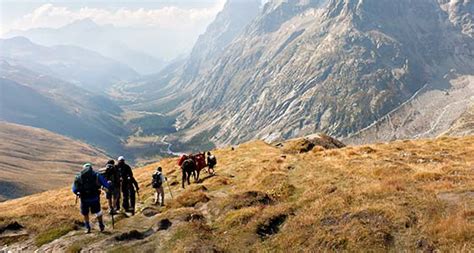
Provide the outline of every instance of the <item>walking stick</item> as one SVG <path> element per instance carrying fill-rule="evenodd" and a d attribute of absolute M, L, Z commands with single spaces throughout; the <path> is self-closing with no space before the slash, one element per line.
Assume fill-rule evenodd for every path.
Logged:
<path fill-rule="evenodd" d="M 114 229 L 114 222 L 115 224 L 114 220 L 114 216 L 115 210 L 112 210 L 111 215 L 112 225 L 112 229 Z"/>
<path fill-rule="evenodd" d="M 166 179 L 167 186 L 168 186 L 171 197 L 173 200 L 173 195 L 169 184 L 167 180 Z"/>

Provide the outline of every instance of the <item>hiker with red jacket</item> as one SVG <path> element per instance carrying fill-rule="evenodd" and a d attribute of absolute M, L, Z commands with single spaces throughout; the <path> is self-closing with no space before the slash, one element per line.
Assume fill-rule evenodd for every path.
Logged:
<path fill-rule="evenodd" d="M 133 175 L 132 169 L 129 165 L 125 163 L 125 160 L 123 156 L 118 157 L 118 162 L 116 166 L 120 174 L 121 181 L 122 195 L 123 200 L 122 201 L 122 206 L 126 212 L 131 212 L 133 216 L 135 212 L 136 193 L 140 192 L 138 184 Z"/>
<path fill-rule="evenodd" d="M 80 198 L 81 202 L 80 207 L 81 213 L 84 218 L 84 222 L 87 233 L 91 232 L 89 213 L 95 214 L 99 223 L 100 232 L 104 231 L 105 227 L 103 221 L 101 208 L 100 203 L 100 193 L 101 186 L 107 188 L 105 189 L 110 189 L 110 185 L 109 185 L 104 177 L 95 171 L 93 169 L 91 163 L 87 163 L 83 165 L 83 169 L 76 177 L 73 184 L 72 189 L 73 193 Z"/>

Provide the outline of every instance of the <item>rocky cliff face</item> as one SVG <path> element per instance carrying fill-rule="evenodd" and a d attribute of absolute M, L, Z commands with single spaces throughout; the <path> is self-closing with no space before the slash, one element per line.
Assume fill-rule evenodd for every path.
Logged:
<path fill-rule="evenodd" d="M 205 131 L 212 132 L 216 143 L 234 143 L 258 137 L 268 140 L 294 137 L 320 131 L 339 137 L 347 136 L 371 125 L 425 89 L 445 89 L 450 83 L 441 78 L 451 70 L 462 76 L 474 72 L 474 41 L 467 31 L 470 1 L 461 1 L 409 0 L 340 0 L 308 1 L 277 1 L 268 3 L 257 18 L 221 53 L 211 71 L 201 74 L 189 87 L 199 87 L 193 91 L 193 98 L 182 107 L 189 136 Z"/>
<path fill-rule="evenodd" d="M 470 36 L 470 37 L 474 37 L 474 19 L 473 15 L 474 11 L 474 1 L 470 0 L 437 0 L 440 4 L 442 9 L 447 12 L 449 16 L 449 20 L 459 29 L 464 33 Z"/>
<path fill-rule="evenodd" d="M 171 103 L 174 107 L 179 104 L 190 99 L 194 93 L 192 90 L 201 87 L 200 77 L 206 75 L 209 71 L 214 71 L 215 62 L 221 55 L 232 41 L 238 37 L 243 31 L 246 26 L 259 14 L 261 2 L 258 0 L 229 0 L 215 19 L 208 27 L 205 33 L 200 36 L 194 46 L 189 56 L 178 64 L 172 65 L 162 71 L 158 74 L 145 79 L 140 85 L 129 88 L 132 92 L 140 92 L 140 103 L 136 104 L 133 108 L 141 110 L 166 111 Z"/>

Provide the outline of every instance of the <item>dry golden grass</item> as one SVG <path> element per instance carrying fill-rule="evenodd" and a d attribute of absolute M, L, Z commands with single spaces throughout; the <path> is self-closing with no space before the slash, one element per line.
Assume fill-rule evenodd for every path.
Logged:
<path fill-rule="evenodd" d="M 149 188 L 152 173 L 158 165 L 163 167 L 175 196 L 171 201 L 167 193 L 167 206 L 161 209 L 159 215 L 146 219 L 141 215 L 120 221 L 118 226 L 123 230 L 140 227 L 143 231 L 162 219 L 169 219 L 173 224 L 169 230 L 161 232 L 142 242 L 133 245 L 136 249 L 157 249 L 173 252 L 222 250 L 231 252 L 248 251 L 264 252 L 269 251 L 287 252 L 302 251 L 428 251 L 432 250 L 466 252 L 474 247 L 474 136 L 461 138 L 443 137 L 435 140 L 399 141 L 391 143 L 349 147 L 336 150 L 315 149 L 304 154 L 289 154 L 281 149 L 259 141 L 242 144 L 234 150 L 222 149 L 214 152 L 218 158 L 217 175 L 213 177 L 204 174 L 202 182 L 182 190 L 179 182 L 181 177 L 175 159 L 166 159 L 135 171 L 142 189 L 140 201 L 147 207 L 151 202 L 153 190 Z M 0 219 L 4 221 L 17 220 L 33 232 L 39 233 L 63 220 L 70 222 L 79 219 L 78 212 L 72 205 L 74 200 L 70 193 L 66 190 L 48 192 L 0 204 Z M 130 244 L 116 245 L 115 250 L 127 250 Z"/>

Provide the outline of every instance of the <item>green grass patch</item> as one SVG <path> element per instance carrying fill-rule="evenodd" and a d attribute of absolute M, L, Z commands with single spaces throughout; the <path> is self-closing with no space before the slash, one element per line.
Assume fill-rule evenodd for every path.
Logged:
<path fill-rule="evenodd" d="M 66 249 L 66 253 L 79 253 L 81 250 L 83 246 L 83 243 L 77 242 L 76 242 L 72 244 Z"/>
<path fill-rule="evenodd" d="M 162 115 L 148 115 L 138 118 L 132 119 L 129 123 L 132 127 L 137 129 L 140 128 L 142 136 L 157 135 L 164 135 L 176 132 L 176 128 L 172 125 L 175 123 L 176 119 L 175 117 Z"/>
<path fill-rule="evenodd" d="M 36 236 L 35 240 L 35 244 L 37 247 L 41 247 L 43 245 L 51 242 L 65 235 L 76 228 L 72 224 L 68 224 L 66 225 L 62 225 L 42 232 Z"/>

